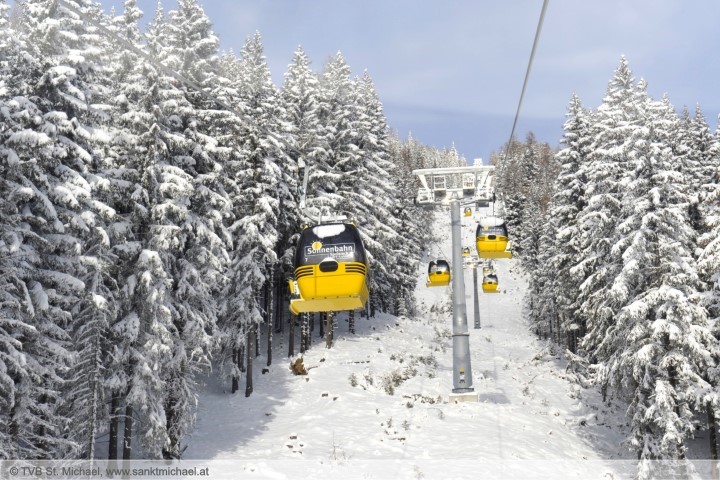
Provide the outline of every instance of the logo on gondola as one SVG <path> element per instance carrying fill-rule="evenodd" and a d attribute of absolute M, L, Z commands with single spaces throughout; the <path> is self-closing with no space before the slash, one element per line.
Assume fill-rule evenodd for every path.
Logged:
<path fill-rule="evenodd" d="M 306 246 L 305 255 L 328 255 L 338 257 L 352 256 L 355 251 L 355 245 L 351 243 L 343 244 L 338 244 L 324 245 L 319 241 L 315 241 L 310 246 Z"/>

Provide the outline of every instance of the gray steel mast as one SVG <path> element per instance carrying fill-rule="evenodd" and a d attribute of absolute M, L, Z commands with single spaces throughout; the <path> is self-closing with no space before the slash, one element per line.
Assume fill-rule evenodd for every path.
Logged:
<path fill-rule="evenodd" d="M 455 198 L 450 201 L 451 219 L 452 254 L 453 322 L 453 393 L 465 393 L 474 391 L 472 378 L 472 374 L 469 345 L 469 336 L 466 309 L 462 250 L 460 204 L 459 199 Z"/>

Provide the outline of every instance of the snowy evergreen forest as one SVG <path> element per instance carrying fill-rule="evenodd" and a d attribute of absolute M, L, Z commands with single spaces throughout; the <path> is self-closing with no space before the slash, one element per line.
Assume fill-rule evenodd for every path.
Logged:
<path fill-rule="evenodd" d="M 412 204 L 415 191 L 412 169 L 464 164 L 454 149 L 438 151 L 412 140 L 401 141 L 390 130 L 369 74 L 354 78 L 341 53 L 331 56 L 318 73 L 301 47 L 289 55 L 282 87 L 273 86 L 259 33 L 250 33 L 239 54 L 221 51 L 209 19 L 195 0 L 179 0 L 177 9 L 166 12 L 159 6 L 144 29 L 136 0 L 125 0 L 123 12 L 106 14 L 90 0 L 72 0 L 75 8 L 154 59 L 155 64 L 141 58 L 59 3 L 51 0 L 23 0 L 12 10 L 0 0 L 0 458 L 178 458 L 195 420 L 199 374 L 212 370 L 227 380 L 229 392 L 237 390 L 244 375 L 247 379 L 245 394 L 252 394 L 252 358 L 267 347 L 269 365 L 274 332 L 293 332 L 294 320 L 287 311 L 287 278 L 291 275 L 294 245 L 303 222 L 297 195 L 302 166 L 312 167 L 309 203 L 347 212 L 358 220 L 371 263 L 369 313 L 384 311 L 402 314 L 412 309 L 417 266 L 425 240 L 426 215 Z M 166 73 L 170 69 L 202 88 L 198 91 Z M 105 439 L 106 451 L 96 451 L 98 437 Z M 296 354 L 292 336 L 288 356 Z"/>
<path fill-rule="evenodd" d="M 711 455 L 716 458 L 716 415 L 720 408 L 718 395 L 720 351 L 718 271 L 720 267 L 719 169 L 720 163 L 720 133 L 712 134 L 699 105 L 692 114 L 685 109 L 678 114 L 667 95 L 658 100 L 648 96 L 646 80 L 636 81 L 626 59 L 622 57 L 600 106 L 591 111 L 574 95 L 568 106 L 561 151 L 552 157 L 531 136 L 525 144 L 512 144 L 511 153 L 499 166 L 499 182 L 506 197 L 509 223 L 515 227 L 511 232 L 530 282 L 525 308 L 536 334 L 551 339 L 565 350 L 579 382 L 600 388 L 604 397 L 626 401 L 628 421 L 633 432 L 626 445 L 644 460 L 685 458 L 688 440 L 698 428 L 707 431 Z"/>
<path fill-rule="evenodd" d="M 402 141 L 388 125 L 370 74 L 355 76 L 339 51 L 316 70 L 302 48 L 290 52 L 282 86 L 273 85 L 259 33 L 250 33 L 238 52 L 219 52 L 219 41 L 198 0 L 179 0 L 175 11 L 158 7 L 146 23 L 134 0 L 124 0 L 123 12 L 105 12 L 90 0 L 69 0 L 82 17 L 55 0 L 22 0 L 12 9 L 0 0 L 0 459 L 180 458 L 196 419 L 201 376 L 211 372 L 227 384 L 227 392 L 252 394 L 253 360 L 263 352 L 270 366 L 275 337 L 283 336 L 289 358 L 308 349 L 311 325 L 323 335 L 321 314 L 296 318 L 288 312 L 287 279 L 292 275 L 295 244 L 304 223 L 298 190 L 304 169 L 310 168 L 308 205 L 346 213 L 357 220 L 371 263 L 367 317 L 383 311 L 402 317 L 414 314 L 418 264 L 431 241 L 430 214 L 413 203 L 417 188 L 412 169 L 466 165 L 454 147 L 440 151 L 411 138 Z M 622 57 L 600 106 L 587 110 L 576 95 L 571 98 L 559 152 L 529 134 L 523 143 L 513 138 L 491 159 L 517 259 L 530 280 L 524 308 L 532 330 L 564 351 L 576 381 L 626 405 L 632 433 L 626 444 L 642 460 L 683 459 L 695 430 L 706 430 L 716 459 L 716 412 L 720 412 L 720 177 L 720 132 L 711 132 L 700 108 L 678 112 L 667 97 L 652 99 L 643 80 L 636 80 Z M 85 21 L 88 17 L 154 60 L 150 62 Z"/>

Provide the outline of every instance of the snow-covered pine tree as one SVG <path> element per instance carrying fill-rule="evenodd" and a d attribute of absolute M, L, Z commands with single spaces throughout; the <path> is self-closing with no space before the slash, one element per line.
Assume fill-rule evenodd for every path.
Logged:
<path fill-rule="evenodd" d="M 621 251 L 614 247 L 617 240 L 616 227 L 624 222 L 622 196 L 624 191 L 623 180 L 627 178 L 630 167 L 628 163 L 633 154 L 634 136 L 642 126 L 633 76 L 626 59 L 622 57 L 619 65 L 609 83 L 606 95 L 592 118 L 592 142 L 590 146 L 591 153 L 587 167 L 586 206 L 576 219 L 581 233 L 579 238 L 580 262 L 573 268 L 573 274 L 581 283 L 578 301 L 587 329 L 582 344 L 592 363 L 603 362 L 605 357 L 599 357 L 598 345 L 604 341 L 608 330 L 615 323 L 615 315 L 620 306 L 608 292 L 619 270 Z M 602 382 L 608 382 L 601 374 Z M 603 383 L 603 393 L 607 386 Z"/>
<path fill-rule="evenodd" d="M 322 129 L 319 119 L 319 83 L 317 75 L 310 69 L 310 60 L 300 45 L 296 50 L 284 76 L 284 83 L 280 93 L 289 133 L 287 142 L 291 150 L 290 155 L 298 163 L 308 167 L 314 167 L 318 162 L 318 157 L 325 154 L 319 142 Z M 303 213 L 298 210 L 297 199 L 293 198 L 291 204 L 282 208 L 281 215 L 285 215 L 280 222 L 279 240 L 278 245 L 280 275 L 287 279 L 294 274 L 294 243 L 298 237 L 298 231 L 301 227 L 300 222 Z M 299 171 L 286 169 L 283 171 L 289 192 L 297 192 L 297 188 L 302 179 L 298 178 Z M 301 332 L 301 351 L 305 351 L 305 339 L 307 323 L 307 315 L 302 316 L 303 328 Z M 289 320 L 291 324 L 289 335 L 294 335 L 293 325 L 297 321 L 291 314 Z M 288 351 L 289 356 L 295 355 L 291 347 Z M 294 214 L 295 218 L 289 217 Z"/>
<path fill-rule="evenodd" d="M 695 235 L 687 214 L 688 186 L 673 154 L 672 137 L 677 131 L 672 121 L 675 113 L 668 101 L 650 101 L 647 97 L 640 107 L 647 118 L 646 128 L 637 130 L 633 137 L 636 153 L 631 157 L 632 175 L 627 183 L 623 207 L 627 214 L 617 230 L 626 238 L 615 245 L 614 250 L 621 249 L 622 266 L 609 293 L 621 307 L 598 349 L 606 360 L 608 380 L 617 390 L 630 395 L 633 439 L 629 442 L 641 459 L 648 460 L 685 458 L 685 438 L 692 435 L 694 410 L 703 409 L 709 387 L 703 376 L 718 355 L 717 341 L 709 330 L 705 310 L 695 302 L 699 285 L 693 254 Z M 639 89 L 644 92 L 644 81 Z"/>
<path fill-rule="evenodd" d="M 139 317 L 136 306 L 135 289 L 138 277 L 143 274 L 138 258 L 149 239 L 149 216 L 150 201 L 144 175 L 148 165 L 149 131 L 154 120 L 150 107 L 152 100 L 151 83 L 157 76 L 152 67 L 140 61 L 135 53 L 123 48 L 115 58 L 115 67 L 111 76 L 114 83 L 112 103 L 114 111 L 112 138 L 109 155 L 113 157 L 116 165 L 114 175 L 109 179 L 114 198 L 112 204 L 116 212 L 116 220 L 110 229 L 110 237 L 117 260 L 116 272 L 119 305 L 111 330 L 113 337 L 107 355 L 116 363 L 108 368 L 105 383 L 109 400 L 108 459 L 118 458 L 118 441 L 122 436 L 120 429 L 121 420 L 125 419 L 124 425 L 128 434 L 123 450 L 127 455 L 131 455 L 133 428 L 133 404 L 124 402 L 130 386 L 128 380 L 134 373 L 135 366 L 144 362 L 136 346 L 139 339 Z M 142 48 L 140 31 L 138 22 L 144 14 L 137 6 L 137 0 L 125 0 L 122 14 L 112 19 L 111 28 L 114 33 L 138 48 Z"/>
<path fill-rule="evenodd" d="M 524 143 L 519 142 L 513 138 L 503 149 L 507 152 L 502 157 L 494 156 L 491 160 L 491 164 L 496 164 L 496 197 L 504 202 L 504 212 L 495 212 L 495 215 L 504 216 L 517 255 L 522 257 L 524 239 L 526 238 L 525 225 L 530 219 L 526 210 L 533 204 L 537 205 L 536 212 L 544 213 L 552 196 L 553 183 L 559 171 L 559 167 L 556 163 L 551 149 L 548 145 L 537 141 L 533 133 L 529 132 Z"/>
<path fill-rule="evenodd" d="M 555 234 L 551 240 L 552 255 L 548 263 L 552 276 L 547 295 L 554 298 L 555 311 L 551 315 L 557 316 L 563 330 L 568 333 L 568 347 L 575 354 L 579 337 L 585 334 L 585 324 L 578 311 L 579 307 L 576 303 L 579 292 L 579 284 L 572 268 L 580 262 L 579 229 L 577 217 L 587 204 L 585 194 L 587 180 L 585 170 L 590 154 L 590 120 L 578 97 L 573 95 L 569 104 L 562 143 L 566 146 L 555 156 L 562 167 L 555 184 L 556 191 L 549 209 L 550 230 Z"/>
<path fill-rule="evenodd" d="M 180 110 L 173 113 L 176 132 L 171 133 L 175 140 L 168 139 L 169 164 L 180 170 L 175 173 L 189 183 L 186 191 L 170 200 L 173 209 L 178 208 L 178 217 L 174 219 L 179 230 L 174 233 L 177 243 L 171 247 L 169 265 L 173 275 L 172 301 L 174 310 L 173 323 L 175 336 L 173 358 L 166 366 L 165 378 L 169 388 L 165 406 L 169 442 L 163 449 L 164 458 L 178 458 L 182 450 L 181 440 L 194 424 L 197 395 L 195 376 L 200 370 L 209 367 L 211 354 L 214 349 L 218 299 L 225 285 L 225 272 L 229 261 L 230 235 L 225 226 L 233 217 L 231 203 L 225 189 L 223 152 L 213 137 L 219 130 L 219 121 L 228 117 L 228 113 L 189 86 L 179 84 L 176 105 Z M 177 9 L 170 12 L 164 35 L 151 41 L 157 42 L 162 50 L 160 58 L 166 66 L 188 78 L 207 91 L 216 90 L 218 37 L 212 32 L 210 21 L 196 0 L 179 0 Z"/>
<path fill-rule="evenodd" d="M 392 212 L 399 224 L 397 228 L 397 237 L 385 247 L 392 259 L 393 279 L 395 290 L 393 294 L 395 298 L 394 313 L 399 316 L 405 316 L 414 313 L 414 289 L 417 279 L 418 264 L 427 241 L 428 231 L 421 226 L 428 223 L 427 212 L 414 203 L 416 193 L 416 180 L 411 170 L 415 169 L 412 163 L 413 159 L 407 144 L 403 145 L 396 136 L 390 136 L 388 140 L 388 148 L 389 156 L 395 164 L 395 193 L 398 203 Z"/>
<path fill-rule="evenodd" d="M 32 203 L 43 202 L 43 210 L 50 220 L 42 226 L 37 223 L 29 229 L 45 242 L 37 263 L 26 280 L 36 301 L 33 316 L 43 347 L 57 350 L 46 361 L 40 352 L 34 360 L 39 367 L 45 364 L 51 369 L 37 377 L 25 391 L 43 389 L 28 405 L 40 403 L 42 426 L 32 426 L 33 418 L 18 419 L 16 433 L 32 429 L 35 440 L 28 442 L 20 441 L 20 446 L 33 444 L 43 452 L 39 456 L 77 456 L 74 432 L 91 432 L 95 428 L 96 418 L 77 417 L 86 405 L 99 416 L 102 403 L 96 388 L 86 389 L 90 377 L 74 375 L 78 370 L 67 371 L 61 352 L 69 347 L 67 332 L 78 332 L 81 320 L 72 315 L 81 304 L 88 295 L 87 287 L 90 276 L 100 272 L 102 283 L 111 278 L 108 271 L 109 244 L 105 241 L 107 222 L 115 215 L 99 193 L 107 186 L 103 175 L 104 147 L 108 139 L 105 127 L 108 118 L 102 101 L 108 86 L 100 81 L 103 49 L 92 28 L 87 28 L 74 13 L 53 2 L 30 0 L 24 3 L 21 27 L 26 38 L 24 55 L 18 58 L 11 111 L 22 112 L 15 126 L 30 143 L 5 142 L 19 161 L 25 176 L 36 185 L 35 198 L 27 197 L 21 201 Z M 73 342 L 79 358 L 95 357 L 101 342 L 96 338 L 85 343 Z M 101 17 L 98 8 L 85 2 L 76 2 L 76 6 L 96 18 Z M 91 449 L 92 438 L 79 440 L 83 449 Z M 33 342 L 28 339 L 24 349 L 31 356 Z M 72 432 L 67 427 L 78 422 L 82 424 Z M 107 332 L 100 329 L 94 332 L 103 338 Z M 68 405 L 76 400 L 77 408 L 73 411 Z M 22 414 L 31 414 L 33 408 L 24 408 Z M 36 440 L 40 436 L 50 436 L 51 439 Z M 34 207 L 28 206 L 25 211 L 30 214 Z"/>
<path fill-rule="evenodd" d="M 720 339 L 720 269 L 720 188 L 718 184 L 719 173 L 716 167 L 709 181 L 701 186 L 700 199 L 700 209 L 703 221 L 699 230 L 703 232 L 698 241 L 698 272 L 703 284 L 702 303 L 706 309 L 713 334 L 716 339 Z M 705 405 L 708 416 L 708 424 L 710 435 L 712 459 L 717 457 L 717 417 L 720 410 L 720 404 L 717 393 L 717 387 L 720 383 L 720 373 L 716 367 L 708 370 L 705 379 L 714 387 L 708 395 L 705 401 Z M 720 160 L 720 129 L 707 141 L 706 158 L 705 165 L 716 165 Z M 720 364 L 720 358 L 715 358 L 715 365 Z M 699 130 L 696 135 L 700 135 L 702 128 L 700 121 Z M 691 220 L 693 211 L 691 208 Z"/>
<path fill-rule="evenodd" d="M 556 290 L 557 273 L 554 269 L 548 268 L 555 253 L 555 246 L 552 240 L 555 236 L 555 225 L 541 216 L 536 216 L 531 219 L 526 227 L 531 236 L 525 238 L 526 243 L 532 238 L 537 239 L 536 252 L 532 257 L 534 261 L 530 262 L 526 257 L 522 257 L 525 270 L 529 275 L 528 292 L 523 300 L 528 317 L 532 323 L 534 332 L 541 338 L 551 338 L 560 343 L 559 332 L 567 330 L 558 322 Z"/>
<path fill-rule="evenodd" d="M 126 378 L 119 376 L 113 380 L 116 390 L 126 384 L 124 457 L 132 456 L 133 414 L 140 417 L 141 438 L 150 457 L 178 457 L 182 438 L 194 423 L 196 398 L 195 373 L 209 364 L 215 326 L 216 300 L 227 258 L 224 225 L 229 208 L 220 180 L 220 170 L 215 161 L 215 142 L 201 132 L 203 122 L 197 111 L 208 106 L 201 104 L 197 109 L 190 101 L 200 102 L 197 92 L 189 92 L 186 86 L 142 63 L 135 63 L 127 57 L 120 77 L 118 102 L 122 134 L 116 136 L 116 154 L 122 159 L 128 188 L 132 190 L 123 208 L 128 220 L 128 240 L 121 252 L 125 259 L 122 318 L 114 328 L 124 339 Z M 200 84 L 203 80 L 193 68 L 201 69 L 204 75 L 212 76 L 212 42 L 217 40 L 209 29 L 209 23 L 194 2 L 182 2 L 168 21 L 159 7 L 148 31 L 148 51 L 158 61 Z M 126 2 L 124 28 L 128 40 L 139 45 L 136 22 L 140 15 L 134 2 Z M 155 374 L 147 376 L 141 370 L 151 364 Z M 172 351 L 169 357 L 155 357 L 156 351 Z M 117 414 L 118 400 L 114 395 L 111 409 Z M 152 406 L 140 400 L 156 396 Z M 157 350 L 150 352 L 145 349 L 154 345 Z M 201 111 L 212 118 L 207 108 Z"/>
<path fill-rule="evenodd" d="M 122 283 L 120 319 L 112 328 L 123 341 L 121 351 L 126 373 L 116 380 L 117 385 L 126 383 L 123 450 L 123 458 L 131 458 L 133 454 L 133 440 L 136 435 L 142 439 L 145 452 L 151 458 L 160 458 L 169 442 L 165 405 L 167 400 L 166 379 L 168 358 L 179 340 L 174 322 L 178 315 L 172 296 L 173 278 L 181 270 L 174 255 L 184 249 L 182 232 L 192 191 L 192 177 L 181 168 L 188 164 L 186 156 L 175 156 L 181 148 L 184 153 L 192 150 L 183 133 L 183 114 L 191 110 L 181 90 L 175 87 L 174 79 L 161 75 L 153 68 L 140 64 L 144 69 L 129 72 L 126 85 L 120 86 L 125 104 L 120 118 L 128 132 L 126 137 L 118 137 L 116 148 L 126 156 L 122 157 L 133 187 L 128 207 L 131 221 L 128 243 L 118 251 L 127 259 Z M 160 39 L 167 37 L 167 25 L 163 9 L 159 7 L 148 30 L 148 51 L 157 59 L 161 61 L 166 50 Z"/>
<path fill-rule="evenodd" d="M 23 202 L 34 196 L 33 190 L 37 190 L 24 175 L 20 160 L 13 148 L 13 133 L 23 134 L 16 115 L 22 117 L 24 113 L 13 100 L 4 100 L 22 94 L 22 88 L 17 90 L 17 84 L 30 80 L 20 76 L 15 68 L 27 64 L 28 56 L 23 63 L 21 55 L 25 47 L 20 39 L 10 28 L 7 16 L 8 6 L 4 1 L 0 1 L 0 100 L 0 153 L 0 306 L 0 389 L 0 459 L 18 458 L 16 440 L 11 429 L 16 402 L 22 401 L 17 388 L 21 378 L 28 374 L 24 359 L 22 338 L 32 334 L 31 306 L 27 289 L 28 270 L 37 260 L 37 253 L 33 245 L 25 240 L 23 212 L 20 207 Z M 41 137 L 33 134 L 36 139 Z"/>
<path fill-rule="evenodd" d="M 78 44 L 69 43 L 68 63 L 78 71 L 78 77 L 74 84 L 86 91 L 84 97 L 87 107 L 76 114 L 76 120 L 84 125 L 77 129 L 74 140 L 90 155 L 83 175 L 90 187 L 90 200 L 85 208 L 88 212 L 83 214 L 84 225 L 83 229 L 84 245 L 79 261 L 83 266 L 82 278 L 86 288 L 81 302 L 74 307 L 72 324 L 67 328 L 71 334 L 76 360 L 68 376 L 67 388 L 63 395 L 70 422 L 67 435 L 79 448 L 65 455 L 74 458 L 94 458 L 96 442 L 108 421 L 104 383 L 106 374 L 119 364 L 107 353 L 113 340 L 109 330 L 117 311 L 117 287 L 116 278 L 118 259 L 114 252 L 112 235 L 113 227 L 119 219 L 115 207 L 118 192 L 114 189 L 114 181 L 119 172 L 111 155 L 112 109 L 110 104 L 114 51 L 107 38 L 99 34 L 96 28 L 85 24 L 84 20 L 66 12 L 70 21 L 64 34 L 78 39 Z M 98 5 L 87 2 L 78 5 L 86 15 L 101 23 L 107 23 Z M 85 63 L 75 64 L 78 53 Z"/>
<path fill-rule="evenodd" d="M 243 347 L 248 355 L 255 355 L 255 336 L 265 317 L 265 307 L 261 299 L 266 282 L 277 264 L 278 221 L 277 212 L 280 205 L 278 192 L 281 173 L 277 161 L 284 154 L 280 147 L 282 111 L 278 93 L 273 84 L 263 51 L 260 33 L 248 38 L 242 50 L 236 82 L 242 107 L 253 121 L 242 126 L 238 159 L 228 165 L 228 173 L 235 178 L 238 187 L 231 200 L 238 219 L 231 228 L 235 244 L 229 272 L 229 284 L 224 294 L 225 300 L 223 326 L 226 350 L 233 353 L 235 360 L 231 373 L 235 386 L 240 374 L 238 365 Z M 252 394 L 251 382 L 247 384 L 246 395 Z M 252 371 L 248 367 L 247 374 L 248 382 L 252 380 Z"/>
<path fill-rule="evenodd" d="M 353 190 L 353 182 L 352 174 L 359 166 L 359 156 L 353 137 L 353 123 L 357 117 L 356 106 L 352 98 L 353 84 L 350 78 L 350 68 L 345 61 L 343 54 L 339 52 L 326 62 L 320 81 L 319 109 L 318 116 L 322 129 L 318 139 L 323 154 L 314 157 L 315 163 L 310 177 L 308 205 L 319 208 L 323 207 L 333 213 L 337 214 L 345 210 L 355 214 L 357 208 L 342 194 Z"/>
<path fill-rule="evenodd" d="M 706 199 L 717 195 L 718 185 L 718 171 L 720 167 L 720 151 L 718 146 L 717 137 L 712 134 L 700 106 L 696 105 L 694 117 L 690 120 L 686 137 L 682 138 L 687 143 L 688 153 L 688 158 L 692 159 L 696 169 L 692 172 L 694 191 L 689 206 L 689 215 L 694 228 L 700 237 L 698 242 L 701 247 L 705 245 L 703 235 L 708 232 L 709 226 L 707 217 L 710 213 Z"/>
<path fill-rule="evenodd" d="M 399 180 L 396 167 L 390 160 L 388 150 L 388 129 L 382 106 L 374 87 L 371 77 L 366 71 L 362 78 L 354 81 L 351 98 L 355 108 L 355 117 L 353 129 L 353 144 L 358 148 L 359 160 L 356 170 L 350 175 L 355 181 L 351 190 L 343 192 L 343 196 L 355 214 L 364 219 L 360 231 L 369 254 L 372 270 L 369 287 L 375 301 L 381 311 L 393 311 L 396 306 L 398 295 L 402 290 L 398 273 L 398 261 L 403 255 L 398 252 L 406 242 L 402 237 L 400 217 L 401 213 L 397 208 L 409 203 L 409 199 L 402 199 L 396 186 Z"/>

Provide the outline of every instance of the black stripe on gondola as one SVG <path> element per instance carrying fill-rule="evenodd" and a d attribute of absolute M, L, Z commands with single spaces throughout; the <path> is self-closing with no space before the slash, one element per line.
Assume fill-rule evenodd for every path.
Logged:
<path fill-rule="evenodd" d="M 295 274 L 296 280 L 303 277 L 308 276 L 312 276 L 313 274 L 313 266 L 312 265 L 308 266 L 299 267 L 295 270 Z"/>
<path fill-rule="evenodd" d="M 366 273 L 366 269 L 362 267 L 350 267 L 346 266 L 345 271 L 347 273 L 357 273 L 365 275 Z"/>

